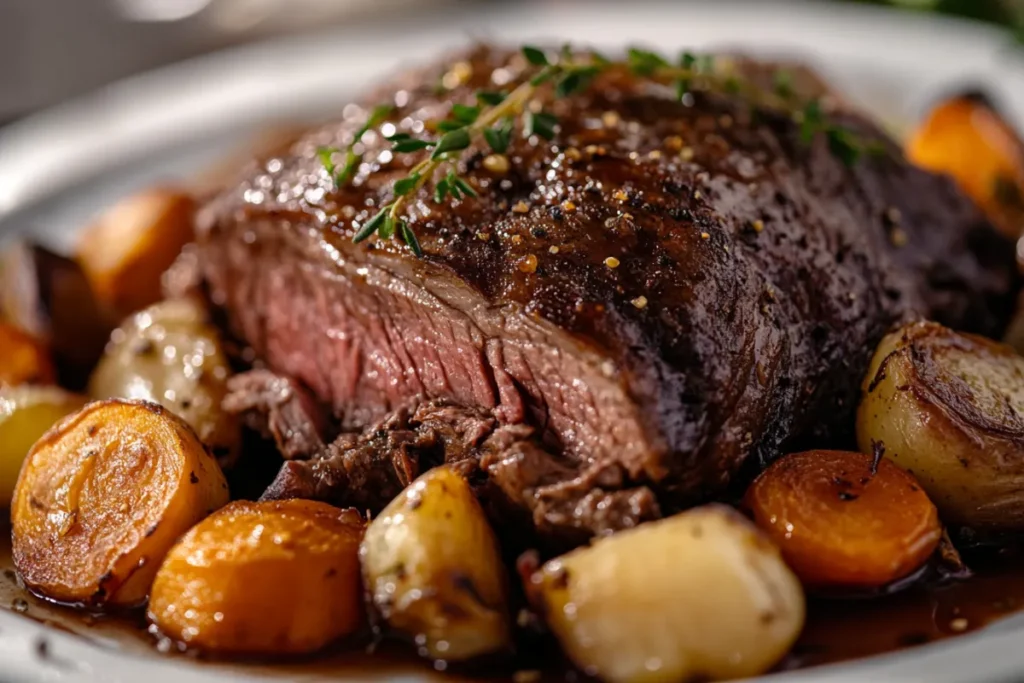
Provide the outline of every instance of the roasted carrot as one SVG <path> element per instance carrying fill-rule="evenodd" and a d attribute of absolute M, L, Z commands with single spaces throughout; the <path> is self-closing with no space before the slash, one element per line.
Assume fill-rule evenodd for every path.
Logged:
<path fill-rule="evenodd" d="M 1024 145 L 1015 131 L 989 102 L 980 96 L 962 95 L 945 101 L 933 108 L 926 119 L 910 138 L 906 148 L 907 158 L 921 167 L 952 176 L 963 190 L 970 195 L 1002 232 L 1016 239 L 1024 229 Z"/>
<path fill-rule="evenodd" d="M 789 455 L 776 462 L 758 477 L 746 493 L 745 502 L 756 522 L 780 546 L 785 560 L 807 586 L 822 588 L 878 588 L 906 576 L 922 565 L 938 545 L 942 530 L 935 507 L 913 477 L 887 460 L 855 452 L 817 450 Z"/>
<path fill-rule="evenodd" d="M 355 510 L 340 510 L 320 501 L 294 500 L 256 502 L 235 501 L 198 524 L 171 550 L 157 574 L 149 605 L 149 618 L 163 634 L 189 646 L 211 653 L 248 654 L 261 656 L 298 654 L 314 651 L 358 628 L 365 621 L 358 552 L 364 529 L 363 520 Z"/>
<path fill-rule="evenodd" d="M 125 199 L 112 207 L 84 231 L 79 241 L 76 256 L 97 296 L 110 310 L 123 314 L 132 313 L 161 299 L 161 275 L 171 266 L 185 244 L 192 239 L 196 202 L 190 195 L 174 189 L 154 188 Z"/>
<path fill-rule="evenodd" d="M 100 607 L 138 605 L 145 600 L 158 566 L 177 538 L 203 517 L 228 502 L 227 485 L 217 463 L 187 424 L 156 403 L 113 400 L 94 402 L 56 424 L 38 440 L 26 458 L 17 483 L 11 511 L 13 560 L 27 587 L 56 601 Z"/>
<path fill-rule="evenodd" d="M 54 367 L 45 347 L 30 336 L 10 324 L 0 323 L 0 385 L 45 384 L 54 382 Z"/>

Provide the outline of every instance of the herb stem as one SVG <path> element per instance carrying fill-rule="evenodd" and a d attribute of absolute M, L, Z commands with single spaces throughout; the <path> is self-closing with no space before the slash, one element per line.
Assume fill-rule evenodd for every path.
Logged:
<path fill-rule="evenodd" d="M 504 117 L 518 113 L 540 87 L 527 80 L 514 89 L 502 102 L 483 111 L 473 123 L 465 127 L 472 140 L 482 135 L 484 131 Z M 416 193 L 429 181 L 440 167 L 450 161 L 447 153 L 438 157 L 429 157 L 412 168 L 409 175 L 418 175 L 418 179 L 410 192 L 396 197 L 391 205 L 389 213 L 391 218 L 397 220 L 409 197 Z"/>
<path fill-rule="evenodd" d="M 755 106 L 767 108 L 785 110 L 791 107 L 792 103 L 770 90 L 762 89 L 750 82 L 737 78 L 730 74 L 718 74 L 714 72 L 701 72 L 691 68 L 667 66 L 657 68 L 651 73 L 650 78 L 658 82 L 684 81 L 689 80 L 694 84 L 693 90 L 704 91 L 719 89 L 729 91 L 742 96 L 747 101 Z"/>
<path fill-rule="evenodd" d="M 450 117 L 437 123 L 438 138 L 416 138 L 408 133 L 396 133 L 388 137 L 396 154 L 430 150 L 426 157 L 393 183 L 390 203 L 382 205 L 377 213 L 362 224 L 353 239 L 358 243 L 376 233 L 379 240 L 400 236 L 418 257 L 422 253 L 414 232 L 402 214 L 411 198 L 430 185 L 435 203 L 442 203 L 449 194 L 454 200 L 478 195 L 467 179 L 459 177 L 456 165 L 463 150 L 482 140 L 494 154 L 506 154 L 516 117 L 522 116 L 522 136 L 553 139 L 558 121 L 552 114 L 541 109 L 527 111 L 528 105 L 540 88 L 550 85 L 555 100 L 586 90 L 596 75 L 616 71 L 638 76 L 658 84 L 675 86 L 675 96 L 682 100 L 691 92 L 721 91 L 744 98 L 753 107 L 788 114 L 800 127 L 800 139 L 806 144 L 822 133 L 832 153 L 850 167 L 863 151 L 872 152 L 872 143 L 865 144 L 855 133 L 827 119 L 819 98 L 800 101 L 793 90 L 788 72 L 775 71 L 773 87 L 765 88 L 716 63 L 713 57 L 683 53 L 676 65 L 658 53 L 632 48 L 624 61 L 611 61 L 595 53 L 576 59 L 567 46 L 554 58 L 538 48 L 526 45 L 521 50 L 529 65 L 522 75 L 523 81 L 509 92 L 476 91 L 476 105 L 453 103 Z M 332 155 L 342 150 L 322 147 L 317 153 L 338 187 L 352 181 L 363 155 L 354 150 L 365 132 L 381 123 L 393 109 L 389 105 L 375 108 L 345 151 L 345 163 L 340 169 L 335 166 Z"/>

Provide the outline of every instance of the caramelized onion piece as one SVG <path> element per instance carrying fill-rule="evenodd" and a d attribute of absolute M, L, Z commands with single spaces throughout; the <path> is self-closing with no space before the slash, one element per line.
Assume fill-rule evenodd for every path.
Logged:
<path fill-rule="evenodd" d="M 865 379 L 857 421 L 858 445 L 863 452 L 884 451 L 885 458 L 912 473 L 934 502 L 944 522 L 983 529 L 1024 530 L 1024 360 L 1009 347 L 975 335 L 961 334 L 934 323 L 913 323 L 885 337 L 879 345 Z"/>
<path fill-rule="evenodd" d="M 156 403 L 111 400 L 92 403 L 53 426 L 32 448 L 20 473 L 11 512 L 14 564 L 25 583 L 32 591 L 59 602 L 84 604 L 92 607 L 137 605 L 144 601 L 160 562 L 177 538 L 203 517 L 228 502 L 228 489 L 221 471 L 189 426 Z"/>
<path fill-rule="evenodd" d="M 1024 231 L 1024 146 L 1014 130 L 984 97 L 973 95 L 961 95 L 942 102 L 933 109 L 908 142 L 906 151 L 909 159 L 921 167 L 952 176 L 960 187 L 982 208 L 997 227 L 1009 237 L 1016 238 Z"/>
<path fill-rule="evenodd" d="M 787 563 L 805 584 L 817 588 L 878 588 L 906 576 L 922 565 L 936 548 L 942 533 L 936 509 L 914 478 L 885 459 L 875 464 L 872 455 L 852 452 L 818 450 L 788 455 L 775 462 L 756 479 L 747 492 L 745 502 L 756 522 L 780 547 Z"/>
<path fill-rule="evenodd" d="M 187 646 L 214 653 L 272 656 L 308 653 L 356 630 L 363 622 L 364 615 L 357 549 L 364 532 L 363 520 L 355 510 L 340 510 L 322 502 L 297 500 L 257 502 L 235 501 L 196 525 L 171 550 L 156 576 L 149 605 L 149 619 L 160 633 Z"/>
<path fill-rule="evenodd" d="M 54 369 L 46 349 L 32 337 L 9 324 L 0 323 L 0 385 L 40 384 L 53 383 L 55 375 Z"/>

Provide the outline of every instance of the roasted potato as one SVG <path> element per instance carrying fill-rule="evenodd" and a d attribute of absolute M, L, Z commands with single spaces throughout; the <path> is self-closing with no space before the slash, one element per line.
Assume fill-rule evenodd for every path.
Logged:
<path fill-rule="evenodd" d="M 756 522 L 780 548 L 787 564 L 807 586 L 818 588 L 879 588 L 911 574 L 929 558 L 941 540 L 942 530 L 935 507 L 912 476 L 885 459 L 875 464 L 871 454 L 837 451 L 809 451 L 786 456 L 775 462 L 759 476 L 747 491 L 745 502 Z"/>
<path fill-rule="evenodd" d="M 160 403 L 190 424 L 203 442 L 209 446 L 223 466 L 229 466 L 237 454 L 240 442 L 240 427 L 238 419 L 220 408 L 226 392 L 230 370 L 217 330 L 207 322 L 205 309 L 195 300 L 184 299 L 158 303 L 130 317 L 114 334 L 90 381 L 89 394 L 94 398 L 121 398 L 142 399 Z"/>
<path fill-rule="evenodd" d="M 83 272 L 77 263 L 37 245 L 21 242 L 7 247 L 0 255 L 0 305 L 4 319 L 50 347 L 63 385 L 82 389 L 89 373 L 102 353 L 116 319 L 99 305 Z"/>
<path fill-rule="evenodd" d="M 0 387 L 0 508 L 9 505 L 12 499 L 19 472 L 27 454 L 37 440 L 61 418 L 81 408 L 85 403 L 85 399 L 55 387 L 23 385 L 15 387 Z"/>
<path fill-rule="evenodd" d="M 311 652 L 354 631 L 363 623 L 363 596 L 359 572 L 358 547 L 364 531 L 363 520 L 355 510 L 340 510 L 323 502 L 294 500 L 260 502 L 235 501 L 198 524 L 177 543 L 164 560 L 154 580 L 147 616 L 162 634 L 185 645 L 216 654 L 287 655 Z"/>
<path fill-rule="evenodd" d="M 934 323 L 919 321 L 886 336 L 878 346 L 863 385 L 857 420 L 858 447 L 867 454 L 878 450 L 893 463 L 913 474 L 937 507 L 943 522 L 987 529 L 1024 530 L 1024 360 L 1007 346 L 977 336 L 957 333 Z"/>
<path fill-rule="evenodd" d="M 450 468 L 438 467 L 424 474 L 406 488 L 369 526 L 360 550 L 365 582 L 375 608 L 390 627 L 414 639 L 424 656 L 445 660 L 463 660 L 510 647 L 510 629 L 506 578 L 495 536 L 467 482 Z"/>
<path fill-rule="evenodd" d="M 76 255 L 99 299 L 112 309 L 123 315 L 139 310 L 159 300 L 161 296 L 161 277 L 174 261 L 184 245 L 193 239 L 196 202 L 188 193 L 171 188 L 153 188 L 125 199 L 111 208 L 82 233 Z"/>
<path fill-rule="evenodd" d="M 952 176 L 957 183 L 985 212 L 993 223 L 1009 237 L 1018 238 L 1024 230 L 1024 145 L 1013 128 L 987 99 L 977 94 L 965 94 L 947 100 L 936 106 L 909 140 L 906 150 L 909 160 L 922 167 Z"/>
<path fill-rule="evenodd" d="M 32 337 L 9 324 L 0 323 L 0 385 L 44 384 L 53 382 L 55 377 L 54 367 L 44 346 Z"/>
<path fill-rule="evenodd" d="M 55 601 L 99 607 L 138 605 L 145 600 L 157 568 L 170 547 L 190 526 L 228 502 L 228 489 L 220 469 L 188 425 L 161 406 L 149 402 L 109 400 L 92 403 L 53 426 L 31 449 L 19 476 L 11 509 L 13 560 L 20 575 L 29 589 Z"/>
<path fill-rule="evenodd" d="M 754 676 L 767 670 L 787 652 L 799 634 L 805 618 L 805 602 L 799 581 L 782 561 L 778 549 L 741 515 L 725 505 L 711 505 L 599 539 L 591 545 L 550 561 L 527 580 L 527 593 L 572 660 L 584 671 L 611 683 L 673 683 L 690 680 L 718 680 Z"/>

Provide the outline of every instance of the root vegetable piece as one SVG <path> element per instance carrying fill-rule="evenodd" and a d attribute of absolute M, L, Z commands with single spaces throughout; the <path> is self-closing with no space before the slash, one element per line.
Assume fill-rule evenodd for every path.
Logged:
<path fill-rule="evenodd" d="M 936 506 L 944 522 L 987 530 L 1024 531 L 1024 359 L 1009 347 L 978 336 L 958 333 L 935 323 L 922 322 L 909 325 L 885 337 L 877 348 L 864 382 L 857 420 L 858 445 L 865 453 L 884 448 L 884 457 L 914 475 Z"/>
<path fill-rule="evenodd" d="M 78 389 L 103 351 L 116 320 L 100 306 L 79 264 L 38 245 L 25 242 L 16 242 L 0 252 L 0 308 L 5 319 L 47 346 L 51 351 L 59 372 L 61 384 Z"/>
<path fill-rule="evenodd" d="M 171 546 L 192 525 L 228 501 L 227 485 L 219 468 L 188 425 L 161 406 L 147 402 L 110 400 L 92 403 L 55 425 L 33 446 L 19 476 L 11 512 L 14 563 L 28 588 L 55 601 L 83 604 L 92 607 L 138 605 L 146 599 L 156 569 Z"/>
<path fill-rule="evenodd" d="M 162 634 L 188 646 L 213 653 L 264 656 L 291 655 L 311 652 L 356 630 L 363 622 L 363 597 L 359 573 L 358 547 L 365 528 L 361 516 L 354 510 L 341 510 L 321 502 L 298 500 L 256 502 L 236 501 L 204 520 L 187 533 L 168 554 L 155 579 L 149 605 L 149 619 Z"/>
<path fill-rule="evenodd" d="M 196 206 L 194 199 L 184 192 L 167 188 L 153 188 L 123 200 L 111 208 L 83 232 L 78 245 L 77 256 L 98 298 L 114 310 L 122 314 L 132 313 L 161 299 L 161 276 L 172 264 L 182 249 L 193 237 L 193 223 Z"/>
<path fill-rule="evenodd" d="M 591 545 L 550 561 L 528 579 L 527 592 L 571 659 L 584 671 L 610 683 L 676 683 L 680 681 L 733 679 L 764 673 L 788 651 L 801 630 L 805 616 L 805 602 L 799 582 L 783 562 L 777 548 L 753 525 L 730 507 L 709 505 L 600 539 Z"/>
<path fill-rule="evenodd" d="M 35 442 L 60 419 L 80 408 L 86 403 L 84 398 L 55 387 L 22 385 L 15 387 L 0 387 L 0 508 L 5 507 L 11 503 L 17 479 L 24 460 Z"/>
<path fill-rule="evenodd" d="M 466 481 L 447 466 L 430 470 L 407 487 L 369 526 L 361 550 L 364 579 L 374 605 L 389 626 L 417 641 L 422 654 L 432 658 L 456 661 L 508 649 L 511 643 L 506 578 L 493 531 Z"/>
<path fill-rule="evenodd" d="M 981 207 L 1002 232 L 1015 239 L 1024 231 L 1024 145 L 1013 128 L 984 96 L 972 93 L 951 98 L 935 106 L 907 144 L 907 156 L 912 162 L 927 169 L 952 176 L 960 187 Z"/>
<path fill-rule="evenodd" d="M 745 502 L 756 522 L 779 546 L 787 563 L 806 585 L 818 588 L 878 588 L 909 575 L 926 561 L 938 545 L 942 532 L 935 507 L 913 477 L 886 460 L 879 461 L 875 470 L 873 456 L 861 453 L 837 451 L 809 451 L 786 456 L 774 463 L 757 478 L 746 493 Z"/>
<path fill-rule="evenodd" d="M 239 419 L 221 408 L 221 402 L 227 392 L 227 381 L 231 371 L 218 331 L 208 322 L 205 308 L 193 298 L 157 303 L 129 317 L 114 334 L 89 382 L 89 394 L 95 398 L 127 398 L 148 400 L 162 404 L 186 421 L 216 456 L 223 467 L 231 466 L 238 455 L 241 437 Z"/>
<path fill-rule="evenodd" d="M 0 385 L 44 384 L 53 382 L 55 375 L 53 365 L 44 346 L 30 336 L 11 325 L 0 322 Z"/>

